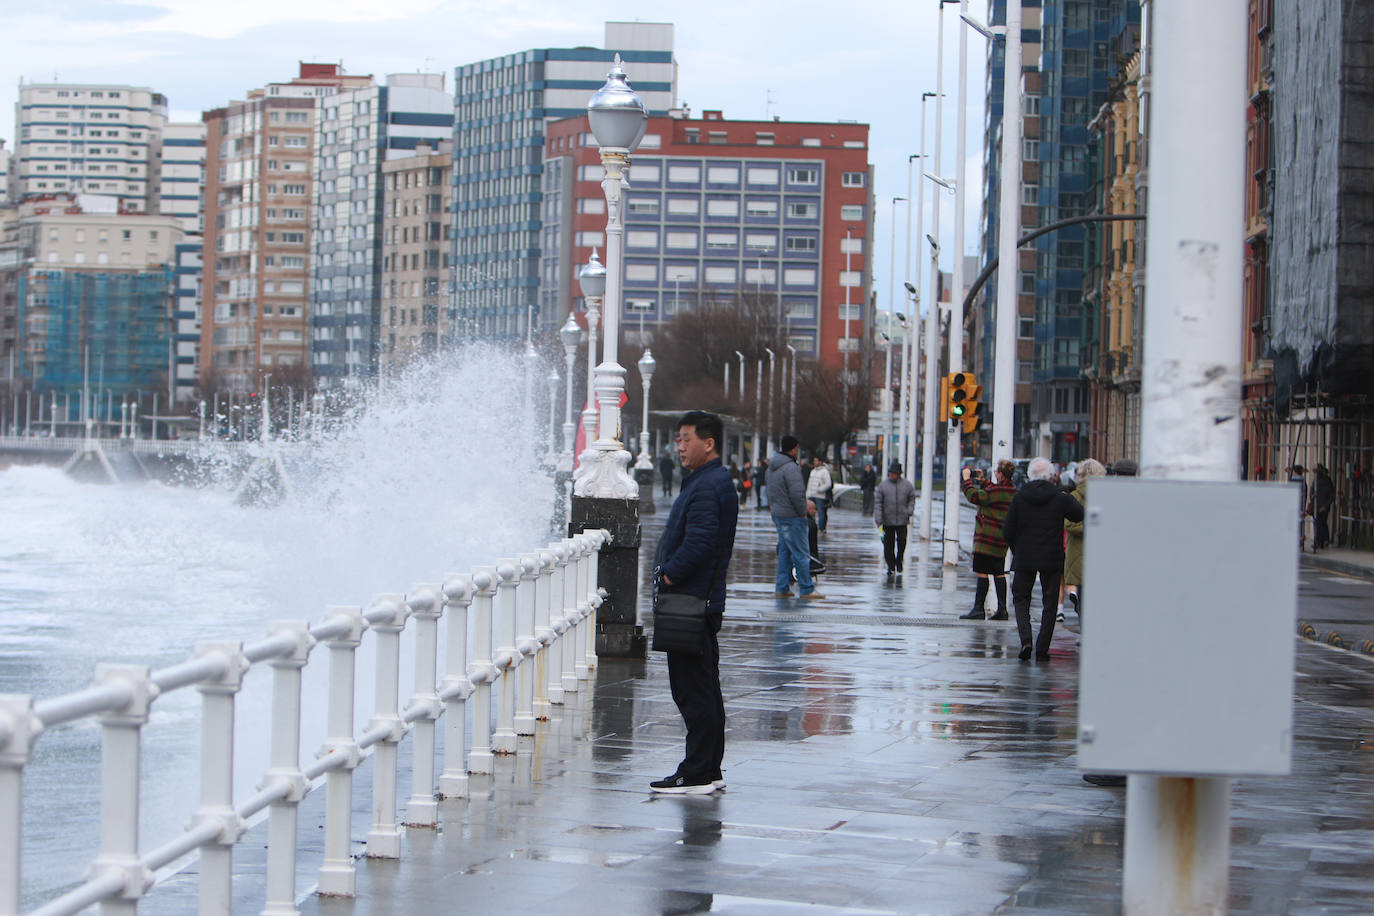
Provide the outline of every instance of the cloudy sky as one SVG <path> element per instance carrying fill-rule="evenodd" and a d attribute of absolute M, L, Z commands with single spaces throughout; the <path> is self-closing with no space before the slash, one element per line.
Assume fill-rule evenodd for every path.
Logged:
<path fill-rule="evenodd" d="M 0 83 L 15 88 L 19 81 L 95 81 L 149 86 L 167 95 L 174 119 L 186 121 L 268 82 L 290 79 L 301 60 L 342 62 L 348 72 L 377 74 L 423 70 L 452 74 L 454 66 L 529 48 L 602 45 L 605 20 L 674 22 L 680 98 L 695 110 L 722 108 L 727 118 L 762 118 L 771 113 L 787 120 L 854 120 L 870 124 L 877 211 L 874 274 L 881 304 L 888 300 L 892 197 L 907 195 L 907 155 L 920 151 L 920 94 L 936 86 L 937 0 L 761 3 L 700 0 L 643 4 L 525 0 L 241 0 L 223 5 L 202 0 L 41 0 L 7 11 L 5 34 L 0 40 Z M 985 42 L 974 33 L 969 44 L 969 185 L 980 188 Z M 957 5 L 946 11 L 944 172 L 953 176 L 958 33 Z M 905 204 L 897 204 L 896 273 L 904 273 Z M 14 144 L 13 105 L 0 103 L 0 136 Z M 945 249 L 951 250 L 953 198 L 942 193 Z M 971 193 L 967 239 L 975 240 L 980 195 Z M 986 17 L 986 0 L 971 0 L 971 13 Z M 928 135 L 933 148 L 933 103 Z"/>

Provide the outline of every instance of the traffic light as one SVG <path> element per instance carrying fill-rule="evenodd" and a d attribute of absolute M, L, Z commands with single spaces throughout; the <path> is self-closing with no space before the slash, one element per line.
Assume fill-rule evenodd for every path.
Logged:
<path fill-rule="evenodd" d="M 970 433 L 976 430 L 980 421 L 978 416 L 980 388 L 971 372 L 956 372 L 950 374 L 945 381 L 944 388 L 947 419 L 952 422 L 959 422 L 964 433 Z"/>
<path fill-rule="evenodd" d="M 940 382 L 941 388 L 939 401 L 941 422 L 948 422 L 950 419 L 950 376 L 940 378 Z"/>

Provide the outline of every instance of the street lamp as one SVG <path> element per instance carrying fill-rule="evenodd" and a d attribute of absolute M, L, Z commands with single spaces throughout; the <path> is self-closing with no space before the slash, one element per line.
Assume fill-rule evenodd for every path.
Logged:
<path fill-rule="evenodd" d="M 793 345 L 785 344 L 786 348 L 790 354 L 791 360 L 790 364 L 788 430 L 795 430 L 796 369 L 797 350 Z M 848 421 L 848 399 L 846 398 L 844 411 L 846 422 Z"/>
<path fill-rule="evenodd" d="M 620 397 L 623 393 L 625 369 L 618 364 L 618 347 L 623 249 L 622 186 L 629 158 L 644 135 L 648 118 L 646 106 L 630 86 L 618 53 L 605 83 L 588 102 L 588 118 L 591 131 L 600 148 L 600 157 L 606 175 L 602 183 L 607 203 L 606 336 L 603 361 L 596 370 L 599 421 L 594 460 L 575 483 L 575 494 L 593 498 L 633 499 L 638 497 L 638 486 L 626 470 L 631 456 L 620 444 Z"/>
<path fill-rule="evenodd" d="M 650 437 L 648 428 L 649 418 L 649 400 L 652 377 L 656 367 L 656 363 L 650 350 L 646 348 L 637 365 L 641 378 L 643 392 L 642 425 L 640 435 L 640 452 L 635 465 L 636 470 L 652 470 L 653 465 L 649 451 L 649 443 Z"/>
<path fill-rule="evenodd" d="M 588 343 L 586 402 L 582 416 L 582 422 L 587 450 L 586 460 L 590 460 L 590 446 L 596 437 L 598 416 L 595 404 L 595 368 L 597 364 L 597 332 L 601 305 L 606 283 L 606 270 L 594 249 L 588 261 L 579 271 L 578 283 L 587 305 Z"/>
<path fill-rule="evenodd" d="M 561 453 L 559 463 L 560 470 L 571 471 L 574 428 L 572 420 L 573 369 L 581 336 L 581 330 L 571 310 L 567 321 L 560 330 L 559 335 L 565 351 L 566 378 L 565 395 L 565 409 L 562 430 Z"/>
<path fill-rule="evenodd" d="M 775 364 L 775 352 L 768 348 L 764 348 L 769 360 L 769 372 L 767 396 L 767 417 L 765 425 L 765 432 L 767 443 L 766 448 L 771 448 L 771 442 L 773 438 L 773 419 Z"/>

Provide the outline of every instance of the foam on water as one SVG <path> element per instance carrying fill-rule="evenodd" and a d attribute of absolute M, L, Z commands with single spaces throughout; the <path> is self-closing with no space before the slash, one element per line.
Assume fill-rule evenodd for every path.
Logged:
<path fill-rule="evenodd" d="M 548 404 L 538 399 L 526 409 L 525 374 L 540 380 L 548 370 L 490 349 L 475 348 L 412 369 L 309 441 L 272 443 L 290 477 L 289 497 L 276 507 L 239 506 L 228 473 L 208 473 L 218 484 L 199 488 L 156 484 L 105 486 L 76 483 L 54 468 L 11 467 L 0 475 L 0 691 L 48 697 L 88 685 L 99 660 L 162 666 L 182 659 L 199 639 L 258 639 L 273 619 L 319 620 L 329 604 L 366 605 L 374 593 L 402 591 L 546 542 L 555 493 L 534 431 Z M 29 903 L 78 878 L 94 843 L 98 731 L 89 725 L 44 735 L 26 778 L 25 892 Z M 186 690 L 159 701 L 146 736 L 144 836 L 155 845 L 181 829 L 196 803 L 195 779 L 161 780 L 166 774 L 193 772 L 198 758 L 195 693 Z M 236 791 L 252 788 L 267 748 L 252 734 L 238 746 L 246 780 Z M 241 696 L 239 721 L 266 713 L 267 678 L 254 676 Z M 54 804 L 91 823 L 88 840 L 66 820 L 53 821 Z M 307 689 L 321 689 L 322 657 L 307 670 Z M 319 734 L 307 725 L 302 758 L 311 759 Z"/>

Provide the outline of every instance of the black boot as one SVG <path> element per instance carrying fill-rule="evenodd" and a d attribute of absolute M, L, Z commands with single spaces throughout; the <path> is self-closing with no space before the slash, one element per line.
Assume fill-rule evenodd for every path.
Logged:
<path fill-rule="evenodd" d="M 1007 584 L 1004 576 L 994 576 L 994 584 L 998 605 L 996 613 L 992 615 L 990 619 L 995 620 L 1008 620 L 1007 599 Z"/>
<path fill-rule="evenodd" d="M 973 620 L 981 620 L 986 619 L 985 604 L 988 592 L 988 577 L 980 576 L 977 581 L 975 601 L 973 607 L 968 613 L 960 615 L 960 619 Z"/>

